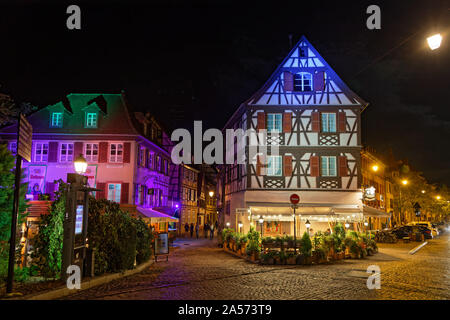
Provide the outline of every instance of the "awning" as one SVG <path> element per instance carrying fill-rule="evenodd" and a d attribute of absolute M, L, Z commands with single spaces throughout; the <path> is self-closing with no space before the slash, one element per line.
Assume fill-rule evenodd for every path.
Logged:
<path fill-rule="evenodd" d="M 136 207 L 137 211 L 142 215 L 144 219 L 149 219 L 150 223 L 169 222 L 177 222 L 180 220 L 179 219 L 166 214 L 155 210 L 150 208 Z"/>
<path fill-rule="evenodd" d="M 383 218 L 387 218 L 390 217 L 390 213 L 373 208 L 365 205 L 363 205 L 363 212 L 364 216 L 373 217 Z"/>

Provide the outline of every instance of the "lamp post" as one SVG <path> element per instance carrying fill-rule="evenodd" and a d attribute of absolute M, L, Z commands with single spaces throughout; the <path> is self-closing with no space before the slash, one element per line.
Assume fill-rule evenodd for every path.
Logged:
<path fill-rule="evenodd" d="M 264 219 L 263 218 L 259 218 L 259 220 L 261 231 L 261 239 L 263 236 L 263 227 Z"/>
<path fill-rule="evenodd" d="M 75 172 L 80 175 L 83 175 L 86 171 L 87 167 L 87 163 L 85 158 L 84 158 L 82 154 L 80 154 L 76 159 L 75 157 L 74 164 Z"/>
<path fill-rule="evenodd" d="M 402 203 L 402 198 L 401 185 L 399 188 L 399 219 L 402 224 L 404 219 L 403 220 Z M 401 182 L 402 185 L 406 186 L 408 184 L 408 180 L 404 179 Z"/>
<path fill-rule="evenodd" d="M 238 229 L 239 227 L 238 232 L 241 233 L 241 229 L 243 225 L 242 222 L 239 222 L 238 225 Z"/>

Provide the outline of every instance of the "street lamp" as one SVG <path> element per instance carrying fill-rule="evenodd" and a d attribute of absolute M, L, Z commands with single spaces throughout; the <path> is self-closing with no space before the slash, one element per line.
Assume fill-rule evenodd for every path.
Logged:
<path fill-rule="evenodd" d="M 379 168 L 378 165 L 374 165 L 373 164 L 372 169 L 374 172 L 378 171 Z"/>
<path fill-rule="evenodd" d="M 401 181 L 403 185 L 407 185 L 408 184 L 408 180 L 405 179 Z"/>
<path fill-rule="evenodd" d="M 345 228 L 347 229 L 351 226 L 350 225 L 347 221 L 345 224 Z"/>
<path fill-rule="evenodd" d="M 239 229 L 239 233 L 241 233 L 241 229 L 243 225 L 240 221 L 238 224 Z"/>
<path fill-rule="evenodd" d="M 84 158 L 82 154 L 80 154 L 74 161 L 75 172 L 78 174 L 83 175 L 86 171 L 87 167 L 87 163 L 85 158 Z"/>
<path fill-rule="evenodd" d="M 421 193 L 424 194 L 425 194 L 425 190 L 421 190 Z"/>
<path fill-rule="evenodd" d="M 259 221 L 261 229 L 261 239 L 263 235 L 263 227 L 264 219 L 263 218 L 259 218 Z"/>
<path fill-rule="evenodd" d="M 308 219 L 305 224 L 305 225 L 307 229 L 308 235 L 309 233 L 309 229 L 311 225 L 311 224 Z"/>
<path fill-rule="evenodd" d="M 439 196 L 438 194 L 436 197 L 437 200 L 440 200 L 441 198 L 440 194 Z"/>
<path fill-rule="evenodd" d="M 214 191 L 209 191 L 209 196 L 212 198 L 214 195 Z"/>
<path fill-rule="evenodd" d="M 431 50 L 434 50 L 440 47 L 442 39 L 442 36 L 439 34 L 435 34 L 435 35 L 428 37 L 427 40 L 429 46 Z"/>
<path fill-rule="evenodd" d="M 228 228 L 230 227 L 230 222 L 226 222 L 227 229 Z"/>

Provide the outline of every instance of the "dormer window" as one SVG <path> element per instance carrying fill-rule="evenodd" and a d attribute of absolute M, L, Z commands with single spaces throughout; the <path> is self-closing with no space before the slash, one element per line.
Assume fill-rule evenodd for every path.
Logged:
<path fill-rule="evenodd" d="M 51 117 L 51 127 L 58 128 L 62 128 L 63 122 L 63 113 L 61 112 L 52 112 Z"/>
<path fill-rule="evenodd" d="M 86 112 L 86 127 L 89 128 L 97 128 L 97 113 L 88 112 L 87 114 Z"/>
<path fill-rule="evenodd" d="M 300 92 L 308 91 L 312 91 L 312 74 L 310 73 L 305 72 L 301 72 L 294 75 L 294 91 L 302 91 Z"/>

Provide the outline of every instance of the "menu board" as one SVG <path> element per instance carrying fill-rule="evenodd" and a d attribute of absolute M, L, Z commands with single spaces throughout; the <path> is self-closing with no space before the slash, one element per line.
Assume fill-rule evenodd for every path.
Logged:
<path fill-rule="evenodd" d="M 76 212 L 75 230 L 75 234 L 81 234 L 83 229 L 83 216 L 84 206 L 82 205 L 77 205 Z"/>
<path fill-rule="evenodd" d="M 155 240 L 155 255 L 169 254 L 169 248 L 168 233 L 160 233 Z"/>

